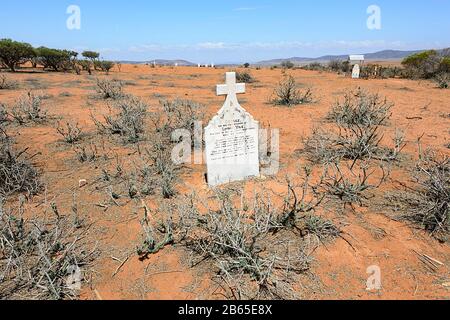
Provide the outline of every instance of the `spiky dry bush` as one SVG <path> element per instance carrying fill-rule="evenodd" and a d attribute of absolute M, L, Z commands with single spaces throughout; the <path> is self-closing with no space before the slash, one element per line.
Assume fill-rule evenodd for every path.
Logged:
<path fill-rule="evenodd" d="M 151 117 L 157 132 L 166 132 L 170 137 L 174 130 L 183 129 L 187 129 L 193 133 L 195 129 L 195 124 L 204 120 L 206 107 L 205 106 L 196 102 L 191 100 L 176 99 L 174 100 L 161 100 L 160 102 L 163 112 L 154 112 Z"/>
<path fill-rule="evenodd" d="M 10 80 L 6 75 L 2 74 L 0 74 L 0 90 L 7 90 L 16 89 L 20 86 L 19 85 L 17 81 Z"/>
<path fill-rule="evenodd" d="M 96 248 L 88 249 L 85 238 L 87 231 L 77 213 L 76 205 L 72 207 L 72 215 L 61 216 L 55 204 L 51 204 L 55 216 L 44 218 L 26 218 L 26 209 L 22 200 L 17 209 L 5 208 L 0 216 L 0 298 L 7 299 L 57 300 L 68 299 L 76 299 L 80 293 L 77 289 L 78 281 L 83 281 L 82 277 L 97 253 Z M 72 277 L 79 267 L 82 271 L 80 280 Z"/>
<path fill-rule="evenodd" d="M 33 92 L 29 92 L 21 96 L 15 103 L 12 108 L 11 112 L 11 116 L 18 124 L 22 125 L 30 123 L 40 123 L 47 120 L 47 112 L 42 109 L 42 96 Z"/>
<path fill-rule="evenodd" d="M 102 95 L 103 99 L 110 99 L 115 100 L 120 99 L 124 97 L 123 88 L 123 84 L 121 81 L 114 79 L 113 80 L 105 78 L 103 79 L 97 78 L 96 81 L 97 88 L 97 92 Z"/>
<path fill-rule="evenodd" d="M 81 140 L 82 136 L 82 130 L 83 129 L 79 128 L 78 123 L 66 122 L 65 125 L 66 126 L 62 125 L 58 122 L 56 129 L 59 134 L 63 137 L 65 142 L 71 144 L 73 144 Z"/>
<path fill-rule="evenodd" d="M 450 159 L 448 155 L 439 154 L 429 149 L 420 159 L 413 174 L 415 180 L 417 185 L 412 188 L 408 188 L 402 192 L 398 192 L 388 195 L 389 203 L 401 204 L 401 218 L 412 222 L 421 228 L 429 232 L 437 239 L 444 242 L 449 241 L 450 237 L 450 212 L 449 208 L 450 202 Z"/>
<path fill-rule="evenodd" d="M 304 231 L 315 236 L 322 242 L 327 242 L 339 237 L 342 231 L 331 221 L 315 215 L 309 215 L 304 222 Z"/>
<path fill-rule="evenodd" d="M 8 121 L 8 112 L 5 105 L 1 103 L 0 104 L 0 126 Z"/>
<path fill-rule="evenodd" d="M 127 143 L 137 143 L 145 132 L 145 119 L 147 116 L 148 105 L 136 96 L 128 96 L 124 98 L 113 102 L 111 107 L 110 105 L 110 114 L 104 116 L 104 122 L 99 122 L 93 115 L 92 118 L 100 133 L 107 133 L 113 135 L 119 135 L 123 137 Z"/>
<path fill-rule="evenodd" d="M 344 208 L 347 204 L 353 207 L 354 203 L 362 206 L 364 205 L 364 201 L 370 198 L 367 194 L 368 191 L 379 188 L 387 179 L 389 175 L 383 164 L 379 164 L 379 170 L 369 162 L 359 163 L 357 167 L 354 162 L 353 165 L 346 168 L 340 164 L 335 164 L 325 167 L 321 188 L 323 188 L 323 192 L 329 196 L 339 200 L 344 204 Z M 381 176 L 377 178 L 373 177 L 378 170 Z"/>
<path fill-rule="evenodd" d="M 180 217 L 180 224 L 176 230 L 181 232 L 184 244 L 193 252 L 196 259 L 195 264 L 204 261 L 212 261 L 216 270 L 217 277 L 221 280 L 226 294 L 235 299 L 295 299 L 295 293 L 290 282 L 296 274 L 300 274 L 309 270 L 311 258 L 299 239 L 291 240 L 287 237 L 275 232 L 281 230 L 282 226 L 277 224 L 277 218 L 280 213 L 265 196 L 260 197 L 247 208 L 237 207 L 230 191 L 223 191 L 217 193 L 213 201 L 214 205 L 206 208 L 206 213 L 201 213 L 195 199 L 188 199 L 178 208 L 177 212 Z"/>
<path fill-rule="evenodd" d="M 13 143 L 7 135 L 4 129 L 0 128 L 0 197 L 5 197 L 17 192 L 25 192 L 29 196 L 36 194 L 41 189 L 41 185 L 38 173 L 31 163 L 33 156 L 29 156 L 27 153 L 28 149 L 25 149 L 19 152 L 15 151 L 11 144 Z"/>
<path fill-rule="evenodd" d="M 337 101 L 327 116 L 327 120 L 334 122 L 343 127 L 352 127 L 356 126 L 367 127 L 383 125 L 386 123 L 391 116 L 391 110 L 393 106 L 393 103 L 388 102 L 387 98 L 381 98 L 379 94 L 372 94 L 362 89 L 358 89 L 357 91 L 349 92 L 345 94 L 343 101 Z"/>
<path fill-rule="evenodd" d="M 337 126 L 337 128 L 315 128 L 311 136 L 304 140 L 304 150 L 307 154 L 309 160 L 315 163 L 330 164 L 338 162 L 342 160 L 350 160 L 355 163 L 359 160 L 368 160 L 373 159 L 387 161 L 397 161 L 406 145 L 405 140 L 405 134 L 401 131 L 397 131 L 392 141 L 392 146 L 385 147 L 380 144 L 383 138 L 380 126 L 366 127 L 356 127 L 350 128 Z"/>
<path fill-rule="evenodd" d="M 276 105 L 281 105 L 291 107 L 297 105 L 311 103 L 314 101 L 312 90 L 311 88 L 308 88 L 304 91 L 300 90 L 296 81 L 294 77 L 290 75 L 286 75 L 280 82 L 277 87 L 274 91 L 273 96 L 269 102 Z"/>
<path fill-rule="evenodd" d="M 236 80 L 241 83 L 252 83 L 256 82 L 256 80 L 250 72 L 246 71 L 238 72 L 240 71 L 236 72 Z"/>
<path fill-rule="evenodd" d="M 333 237 L 334 229 L 331 222 L 307 231 L 305 218 L 311 216 L 322 200 L 309 185 L 309 173 L 306 178 L 297 184 L 288 179 L 286 195 L 271 196 L 268 190 L 256 190 L 252 196 L 246 196 L 242 190 L 230 188 L 216 189 L 211 196 L 203 198 L 194 194 L 180 198 L 173 202 L 165 204 L 157 210 L 150 213 L 148 208 L 145 209 L 143 244 L 139 246 L 138 254 L 144 259 L 168 245 L 177 244 L 183 245 L 192 252 L 192 267 L 202 263 L 212 263 L 216 279 L 220 283 L 227 298 L 234 299 L 299 299 L 299 294 L 293 287 L 299 280 L 298 276 L 304 274 L 309 270 L 313 248 L 307 246 L 302 237 L 315 231 L 322 238 Z M 152 216 L 153 224 L 148 221 Z M 158 217 L 163 218 L 157 223 Z"/>
<path fill-rule="evenodd" d="M 390 117 L 390 110 L 393 106 L 385 100 L 381 100 L 378 95 L 372 95 L 362 91 L 358 91 L 356 95 L 352 93 L 346 95 L 343 103 L 337 103 L 332 109 L 328 115 L 326 120 L 331 121 L 330 127 L 325 127 L 315 128 L 312 135 L 304 141 L 306 153 L 311 161 L 326 164 L 338 162 L 343 159 L 355 161 L 359 160 L 376 159 L 390 161 L 397 160 L 402 151 L 405 146 L 405 135 L 399 130 L 397 130 L 391 147 L 386 147 L 380 146 L 383 139 L 383 133 L 382 129 Z"/>

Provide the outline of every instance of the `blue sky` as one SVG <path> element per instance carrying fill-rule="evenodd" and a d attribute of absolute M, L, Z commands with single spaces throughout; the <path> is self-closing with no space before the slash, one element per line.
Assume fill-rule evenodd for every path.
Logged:
<path fill-rule="evenodd" d="M 0 38 L 6 37 L 28 42 L 36 46 L 44 45 L 59 48 L 68 48 L 80 51 L 87 49 L 100 51 L 104 59 L 150 60 L 155 58 L 172 59 L 184 59 L 201 63 L 254 62 L 265 59 L 299 56 L 313 57 L 328 54 L 366 53 L 386 49 L 417 49 L 450 47 L 450 0 L 343 0 L 303 0 L 183 0 L 113 0 L 1 0 L 0 15 Z M 68 5 L 78 5 L 81 10 L 81 30 L 69 30 L 65 25 L 69 16 L 66 12 Z M 372 4 L 381 8 L 381 30 L 369 30 L 366 23 L 369 16 L 367 9 Z"/>

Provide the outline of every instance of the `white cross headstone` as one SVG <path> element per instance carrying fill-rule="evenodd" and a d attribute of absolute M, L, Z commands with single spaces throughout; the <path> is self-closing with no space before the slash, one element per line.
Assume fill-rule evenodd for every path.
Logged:
<path fill-rule="evenodd" d="M 213 118 L 205 129 L 206 159 L 208 174 L 208 184 L 213 187 L 235 181 L 240 181 L 252 177 L 260 175 L 259 154 L 259 122 L 255 120 L 245 109 L 241 107 L 238 101 L 237 94 L 241 94 L 245 93 L 245 84 L 236 84 L 236 75 L 233 71 L 226 74 L 226 85 L 217 85 L 217 95 L 226 95 L 226 99 L 224 104 L 220 111 Z"/>
<path fill-rule="evenodd" d="M 359 64 L 355 64 L 354 68 L 353 66 L 352 74 L 352 78 L 355 79 L 359 79 L 360 77 L 360 68 Z"/>

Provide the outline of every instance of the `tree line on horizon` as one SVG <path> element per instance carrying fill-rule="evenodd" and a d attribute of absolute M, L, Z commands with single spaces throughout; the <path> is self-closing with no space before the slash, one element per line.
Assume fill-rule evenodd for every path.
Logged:
<path fill-rule="evenodd" d="M 85 51 L 81 53 L 82 59 L 79 59 L 79 53 L 71 50 L 48 48 L 43 46 L 35 48 L 28 43 L 15 41 L 10 39 L 0 39 L 0 68 L 5 68 L 14 73 L 21 65 L 31 61 L 33 67 L 43 66 L 44 70 L 82 73 L 80 71 L 87 71 L 90 75 L 94 71 L 103 71 L 107 73 L 116 65 L 114 62 L 100 59 L 100 53 L 93 51 Z M 450 80 L 450 48 L 441 51 L 431 50 L 425 51 L 407 56 L 402 62 L 403 69 L 377 66 L 365 66 L 361 73 L 366 74 L 368 78 L 373 74 L 380 74 L 386 78 L 399 76 L 404 78 L 417 79 L 435 79 L 441 88 L 448 88 Z M 320 70 L 329 69 L 330 71 L 347 72 L 351 69 L 348 61 L 331 61 L 327 68 L 317 62 L 304 67 L 305 69 L 314 70 Z M 291 61 L 282 62 L 282 68 L 289 69 L 295 66 Z M 251 65 L 247 63 L 243 66 L 247 68 Z M 120 63 L 117 64 L 120 71 Z"/>
<path fill-rule="evenodd" d="M 43 46 L 35 48 L 28 43 L 15 41 L 10 39 L 0 39 L 0 67 L 8 69 L 12 72 L 16 72 L 19 67 L 29 61 L 35 69 L 38 65 L 43 66 L 44 70 L 69 72 L 73 71 L 80 75 L 82 70 L 87 71 L 90 75 L 94 70 L 103 71 L 107 73 L 115 66 L 115 62 L 100 59 L 100 53 L 93 51 L 85 51 L 81 53 L 82 59 L 78 58 L 80 54 L 76 51 L 50 48 Z"/>

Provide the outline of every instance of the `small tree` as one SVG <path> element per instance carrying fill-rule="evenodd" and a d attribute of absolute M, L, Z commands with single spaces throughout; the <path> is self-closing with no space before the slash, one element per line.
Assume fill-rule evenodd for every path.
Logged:
<path fill-rule="evenodd" d="M 96 69 L 96 64 L 100 56 L 100 54 L 96 52 L 92 51 L 84 51 L 82 54 L 82 56 L 86 59 L 90 60 L 92 63 L 95 69 Z"/>
<path fill-rule="evenodd" d="M 82 54 L 83 57 L 90 60 L 94 62 L 95 61 L 99 58 L 100 54 L 96 52 L 90 51 L 84 51 Z"/>
<path fill-rule="evenodd" d="M 107 73 L 115 66 L 115 63 L 111 61 L 99 61 L 97 64 L 99 68 L 103 71 Z"/>
<path fill-rule="evenodd" d="M 13 72 L 15 72 L 18 65 L 25 63 L 33 58 L 35 54 L 33 47 L 27 43 L 17 42 L 10 39 L 2 39 L 0 42 L 0 59 L 4 65 L 5 65 Z"/>
<path fill-rule="evenodd" d="M 244 66 L 244 68 L 249 68 L 250 67 L 250 63 L 246 63 L 242 66 Z"/>
<path fill-rule="evenodd" d="M 79 60 L 78 63 L 83 69 L 84 70 L 88 72 L 90 76 L 92 73 L 92 65 L 91 61 L 87 60 Z"/>

